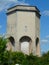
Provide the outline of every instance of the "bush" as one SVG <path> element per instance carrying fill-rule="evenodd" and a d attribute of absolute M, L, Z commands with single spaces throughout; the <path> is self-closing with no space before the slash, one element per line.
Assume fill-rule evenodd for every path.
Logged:
<path fill-rule="evenodd" d="M 34 56 L 33 54 L 27 55 L 25 55 L 21 52 L 17 52 L 7 51 L 6 48 L 7 39 L 4 39 L 3 37 L 1 38 L 0 39 L 0 65 L 13 65 L 17 64 L 24 65 L 49 65 L 49 52 L 48 52 L 44 54 L 40 57 Z"/>

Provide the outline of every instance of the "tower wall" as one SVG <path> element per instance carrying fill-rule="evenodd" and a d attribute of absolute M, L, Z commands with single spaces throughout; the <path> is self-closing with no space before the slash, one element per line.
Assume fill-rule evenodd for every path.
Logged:
<path fill-rule="evenodd" d="M 31 39 L 31 43 L 30 41 L 28 42 L 32 44 L 28 44 L 30 45 L 29 49 L 30 49 L 29 53 L 33 53 L 35 55 L 40 55 L 40 34 L 39 36 L 40 32 L 40 27 L 39 23 L 40 15 L 38 9 L 35 7 L 31 7 L 27 6 L 29 7 L 25 6 L 18 6 L 13 8 L 12 8 L 8 10 L 7 15 L 7 35 L 8 37 L 12 36 L 14 38 L 15 42 L 15 44 L 12 49 L 14 50 L 15 51 L 21 51 L 21 44 L 20 39 L 23 37 L 27 37 L 25 38 L 27 39 L 23 38 L 28 41 L 30 39 Z M 37 38 L 37 43 L 36 41 Z M 15 49 L 13 49 L 13 48 L 14 48 Z"/>

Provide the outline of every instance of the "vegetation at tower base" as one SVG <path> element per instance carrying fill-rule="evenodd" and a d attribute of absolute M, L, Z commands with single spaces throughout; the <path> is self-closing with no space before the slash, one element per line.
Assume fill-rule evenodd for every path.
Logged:
<path fill-rule="evenodd" d="M 11 50 L 9 51 L 6 50 L 6 44 L 8 41 L 9 40 L 5 39 L 3 38 L 4 37 L 0 38 L 0 65 L 13 65 L 17 64 L 24 65 L 49 65 L 49 52 L 48 52 L 44 54 L 40 57 L 34 56 L 33 54 L 27 55 L 26 55 L 21 52 L 12 52 Z"/>

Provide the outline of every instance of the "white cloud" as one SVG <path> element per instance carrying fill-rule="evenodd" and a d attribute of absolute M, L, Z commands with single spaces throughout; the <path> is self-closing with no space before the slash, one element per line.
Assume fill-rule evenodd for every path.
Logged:
<path fill-rule="evenodd" d="M 49 42 L 47 39 L 40 40 L 42 41 L 40 42 L 45 43 Z"/>
<path fill-rule="evenodd" d="M 49 10 L 46 10 L 42 12 L 41 11 L 41 15 L 45 16 L 49 16 Z"/>
<path fill-rule="evenodd" d="M 28 3 L 24 3 L 24 1 L 12 0 L 0 0 L 0 11 L 3 11 L 1 10 L 6 9 L 13 5 L 30 5 Z"/>
<path fill-rule="evenodd" d="M 19 0 L 7 0 L 10 1 L 14 1 L 15 2 Z"/>

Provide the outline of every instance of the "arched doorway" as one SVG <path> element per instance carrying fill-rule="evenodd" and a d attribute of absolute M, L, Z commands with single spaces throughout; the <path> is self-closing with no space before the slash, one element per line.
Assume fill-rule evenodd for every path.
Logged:
<path fill-rule="evenodd" d="M 21 37 L 19 41 L 20 43 L 20 48 L 23 53 L 28 54 L 31 52 L 31 42 L 32 42 L 31 38 L 27 36 L 22 36 L 24 37 Z"/>

